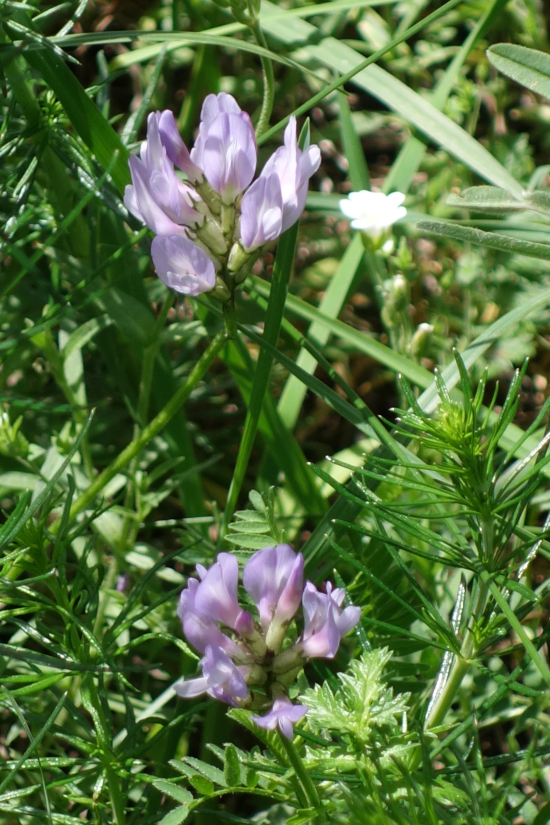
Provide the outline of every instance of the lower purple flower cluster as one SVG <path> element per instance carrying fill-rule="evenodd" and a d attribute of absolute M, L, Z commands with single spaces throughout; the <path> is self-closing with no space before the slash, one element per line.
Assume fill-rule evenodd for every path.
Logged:
<path fill-rule="evenodd" d="M 201 660 L 202 676 L 175 684 L 176 693 L 185 698 L 192 698 L 205 693 L 235 707 L 263 710 L 271 706 L 268 715 L 251 717 L 259 726 L 269 730 L 277 728 L 288 738 L 292 738 L 293 724 L 305 715 L 308 707 L 292 703 L 288 697 L 288 689 L 308 659 L 316 658 L 334 658 L 344 635 L 359 622 L 360 607 L 342 607 L 346 592 L 327 583 L 323 592 L 309 582 L 303 583 L 304 559 L 285 543 L 257 551 L 244 565 L 242 581 L 245 590 L 257 608 L 258 618 L 240 606 L 238 599 L 239 568 L 236 555 L 221 552 L 210 569 L 197 564 L 197 578 L 190 578 L 181 595 L 178 611 L 185 635 L 192 646 L 204 656 Z M 303 611 L 303 631 L 296 641 L 285 644 L 290 623 L 302 604 Z"/>
<path fill-rule="evenodd" d="M 168 110 L 149 114 L 147 125 L 147 140 L 141 144 L 140 157 L 132 156 L 129 161 L 132 184 L 126 187 L 124 201 L 128 211 L 148 226 L 156 235 L 152 245 L 152 257 L 158 276 L 171 288 L 186 295 L 194 296 L 210 291 L 222 302 L 232 298 L 235 286 L 243 281 L 263 246 L 275 240 L 300 217 L 305 205 L 309 180 L 320 165 L 320 150 L 313 145 L 303 151 L 298 147 L 296 119 L 292 115 L 284 134 L 284 145 L 278 148 L 268 160 L 256 181 L 257 150 L 255 134 L 249 115 L 242 111 L 231 94 L 208 95 L 203 104 L 197 138 L 192 149 L 188 150 L 179 133 L 173 113 Z"/>

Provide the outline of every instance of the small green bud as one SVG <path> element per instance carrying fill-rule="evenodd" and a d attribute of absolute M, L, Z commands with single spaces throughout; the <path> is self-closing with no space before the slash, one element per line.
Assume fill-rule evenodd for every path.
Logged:
<path fill-rule="evenodd" d="M 434 328 L 431 324 L 425 323 L 421 323 L 417 328 L 411 340 L 410 349 L 413 356 L 418 358 L 424 355 L 427 351 L 432 338 Z"/>
<path fill-rule="evenodd" d="M 388 302 L 396 312 L 402 312 L 407 308 L 410 302 L 410 293 L 409 284 L 402 274 L 398 273 L 391 281 L 388 297 Z"/>

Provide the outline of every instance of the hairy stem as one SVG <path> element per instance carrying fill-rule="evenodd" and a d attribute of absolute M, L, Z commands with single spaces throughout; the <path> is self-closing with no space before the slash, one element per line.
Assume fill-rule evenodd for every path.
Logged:
<path fill-rule="evenodd" d="M 264 87 L 262 105 L 260 114 L 256 129 L 256 137 L 259 137 L 268 127 L 273 107 L 274 97 L 274 78 L 272 64 L 269 58 L 262 56 L 261 59 L 263 71 L 263 81 Z M 267 49 L 267 44 L 263 33 L 257 19 L 249 26 L 259 46 Z"/>

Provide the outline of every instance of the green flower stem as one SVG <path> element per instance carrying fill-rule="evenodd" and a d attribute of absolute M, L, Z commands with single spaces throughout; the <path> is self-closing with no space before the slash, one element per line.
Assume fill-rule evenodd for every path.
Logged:
<path fill-rule="evenodd" d="M 256 137 L 261 136 L 268 126 L 273 108 L 274 96 L 274 78 L 272 64 L 269 58 L 262 56 L 261 59 L 263 71 L 263 76 L 264 88 L 261 112 L 256 128 Z M 258 45 L 267 49 L 267 45 L 265 38 L 258 21 L 256 20 L 249 25 Z"/>
<path fill-rule="evenodd" d="M 161 411 L 157 415 L 132 441 L 103 472 L 98 475 L 90 485 L 79 497 L 71 507 L 70 515 L 71 519 L 87 507 L 117 473 L 125 468 L 140 451 L 162 430 L 176 413 L 205 374 L 227 341 L 225 331 L 219 331 L 207 349 L 195 365 L 187 379 Z M 55 526 L 60 524 L 59 520 L 52 524 L 53 533 L 59 528 Z"/>
<path fill-rule="evenodd" d="M 290 765 L 294 770 L 295 774 L 302 786 L 310 806 L 320 813 L 315 819 L 315 823 L 322 823 L 326 822 L 324 811 L 315 786 L 304 765 L 292 741 L 280 733 L 280 741 L 288 757 Z"/>
<path fill-rule="evenodd" d="M 227 339 L 232 340 L 237 336 L 237 326 L 235 314 L 235 304 L 233 298 L 228 302 L 223 304 L 223 315 Z"/>

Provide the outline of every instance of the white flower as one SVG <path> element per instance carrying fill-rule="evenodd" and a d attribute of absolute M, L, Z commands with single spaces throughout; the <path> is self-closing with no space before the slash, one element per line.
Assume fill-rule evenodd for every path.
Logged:
<path fill-rule="evenodd" d="M 341 211 L 351 220 L 351 227 L 362 232 L 370 238 L 377 247 L 381 245 L 380 241 L 386 241 L 388 236 L 390 227 L 398 220 L 406 215 L 406 208 L 401 205 L 405 199 L 405 195 L 399 192 L 394 192 L 388 195 L 380 192 L 363 191 L 351 192 L 347 199 L 339 201 Z"/>

